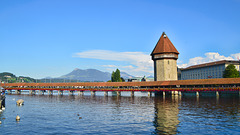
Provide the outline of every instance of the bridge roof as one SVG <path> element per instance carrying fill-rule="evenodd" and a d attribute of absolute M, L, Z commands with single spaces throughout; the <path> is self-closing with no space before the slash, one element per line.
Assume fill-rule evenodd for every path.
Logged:
<path fill-rule="evenodd" d="M 161 37 L 160 38 L 151 54 L 152 55 L 166 53 L 174 53 L 179 54 L 179 53 L 175 47 L 169 39 L 165 33 L 166 32 L 163 32 Z"/>

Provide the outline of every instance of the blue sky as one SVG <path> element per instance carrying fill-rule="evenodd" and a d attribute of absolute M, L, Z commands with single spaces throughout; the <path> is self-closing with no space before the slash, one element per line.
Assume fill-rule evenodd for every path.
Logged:
<path fill-rule="evenodd" d="M 128 73 L 136 76 L 153 75 L 153 65 L 150 58 L 150 54 L 164 30 L 172 42 L 180 53 L 178 61 L 178 66 L 183 67 L 206 62 L 225 59 L 233 59 L 237 60 L 240 56 L 240 0 L 170 0 L 84 0 L 0 0 L 0 72 L 12 72 L 18 76 L 22 75 L 37 78 L 50 77 L 58 77 L 68 73 L 76 68 L 83 69 L 94 68 L 103 71 L 111 72 L 117 68 Z"/>

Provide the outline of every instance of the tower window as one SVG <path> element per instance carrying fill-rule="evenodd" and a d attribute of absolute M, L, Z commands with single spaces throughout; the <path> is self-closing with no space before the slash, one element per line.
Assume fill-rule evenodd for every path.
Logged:
<path fill-rule="evenodd" d="M 169 60 L 168 63 L 169 65 Z"/>

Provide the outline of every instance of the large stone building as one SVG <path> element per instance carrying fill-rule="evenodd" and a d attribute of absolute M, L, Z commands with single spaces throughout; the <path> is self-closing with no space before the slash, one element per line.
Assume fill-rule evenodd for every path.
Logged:
<path fill-rule="evenodd" d="M 177 50 L 164 32 L 160 38 L 151 54 L 152 58 L 152 59 L 154 62 L 154 81 L 162 81 L 175 80 L 179 79 L 177 77 L 177 61 L 179 52 Z"/>
<path fill-rule="evenodd" d="M 223 78 L 223 72 L 228 65 L 231 64 L 235 65 L 236 68 L 239 72 L 240 67 L 239 66 L 239 61 L 227 60 L 221 60 L 223 61 L 219 61 L 207 63 L 192 66 L 182 69 L 181 70 L 181 80 L 198 79 L 204 79 L 219 78 Z"/>

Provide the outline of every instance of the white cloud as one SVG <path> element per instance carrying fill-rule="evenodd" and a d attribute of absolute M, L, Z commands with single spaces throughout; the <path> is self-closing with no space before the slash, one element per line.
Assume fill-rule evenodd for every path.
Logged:
<path fill-rule="evenodd" d="M 101 65 L 104 67 L 114 68 L 118 66 L 115 65 Z"/>
<path fill-rule="evenodd" d="M 218 54 L 220 53 L 214 52 L 207 52 L 209 53 L 205 53 L 205 57 L 199 57 L 191 58 L 188 63 L 183 64 L 179 64 L 178 67 L 183 68 L 194 65 L 199 64 L 210 62 L 224 60 L 238 60 L 236 59 L 240 58 L 240 53 L 234 54 L 229 55 L 231 56 L 225 56 Z"/>
<path fill-rule="evenodd" d="M 232 57 L 236 60 L 240 60 L 240 53 L 235 53 L 237 54 L 231 54 L 231 58 Z"/>
<path fill-rule="evenodd" d="M 146 54 L 142 52 L 119 52 L 104 50 L 91 50 L 89 51 L 82 52 L 74 54 L 74 57 L 86 58 L 97 59 L 106 60 L 119 61 L 126 62 L 129 64 L 127 65 L 121 65 L 121 63 L 118 65 L 101 65 L 106 68 L 106 70 L 111 72 L 117 68 L 121 69 L 120 70 L 136 76 L 151 75 L 153 75 L 153 62 L 149 54 Z M 205 57 L 197 57 L 189 59 L 189 63 L 183 63 L 180 61 L 178 61 L 178 67 L 183 68 L 194 65 L 199 64 L 216 61 L 223 60 L 238 60 L 240 57 L 240 53 L 232 54 L 229 56 L 220 55 L 219 53 L 215 52 L 207 52 L 209 53 L 205 53 Z"/>
<path fill-rule="evenodd" d="M 127 66 L 121 66 L 121 68 L 128 69 L 132 69 L 136 68 L 131 65 Z"/>
<path fill-rule="evenodd" d="M 88 51 L 77 53 L 74 56 L 74 57 L 87 58 L 104 60 L 121 61 L 129 63 L 129 65 L 120 66 L 112 65 L 103 65 L 103 67 L 107 67 L 107 70 L 110 70 L 111 68 L 115 68 L 117 67 L 121 69 L 121 71 L 124 71 L 130 74 L 141 75 L 148 75 L 153 73 L 153 62 L 149 54 L 146 54 L 142 52 L 119 52 L 104 50 L 91 50 L 89 51 Z"/>

